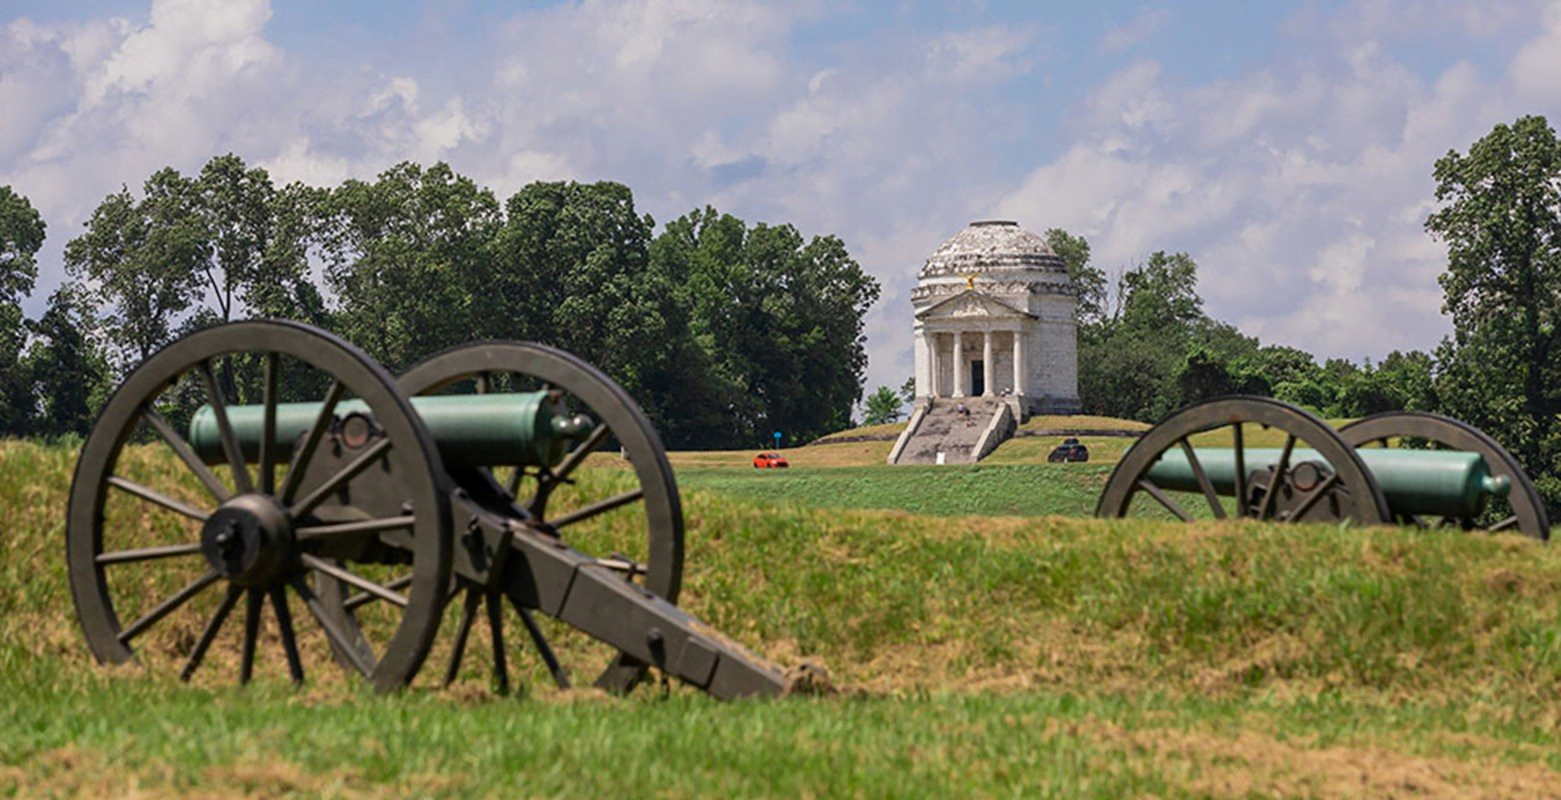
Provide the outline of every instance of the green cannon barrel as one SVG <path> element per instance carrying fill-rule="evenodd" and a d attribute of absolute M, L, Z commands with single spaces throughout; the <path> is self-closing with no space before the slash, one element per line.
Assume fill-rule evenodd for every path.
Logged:
<path fill-rule="evenodd" d="M 1365 448 L 1356 451 L 1383 492 L 1393 513 L 1409 515 L 1438 515 L 1459 518 L 1477 516 L 1490 496 L 1505 497 L 1510 490 L 1510 479 L 1492 475 L 1480 454 L 1460 451 Z M 1196 492 L 1201 490 L 1183 451 L 1167 451 L 1148 471 L 1147 476 L 1154 484 L 1169 490 Z M 1235 493 L 1236 462 L 1234 449 L 1199 449 L 1196 458 L 1218 494 L 1230 497 Z M 1283 453 L 1278 448 L 1244 448 L 1246 470 L 1274 468 Z M 1296 448 L 1288 461 L 1292 469 L 1305 461 L 1320 465 L 1325 476 L 1333 471 L 1327 461 L 1314 449 Z"/>
<path fill-rule="evenodd" d="M 559 463 L 572 444 L 589 436 L 594 422 L 582 415 L 570 415 L 562 405 L 550 400 L 547 392 L 413 397 L 411 403 L 436 440 L 444 464 L 453 467 L 510 465 L 549 466 Z M 285 457 L 297 439 L 313 425 L 320 410 L 320 403 L 283 403 L 277 405 L 274 448 Z M 210 406 L 202 406 L 191 419 L 188 439 L 197 454 L 210 465 L 225 462 L 216 418 Z M 263 428 L 263 405 L 229 406 L 227 414 L 247 460 L 258 461 Z M 341 401 L 334 410 L 338 422 L 369 413 L 363 401 Z"/>

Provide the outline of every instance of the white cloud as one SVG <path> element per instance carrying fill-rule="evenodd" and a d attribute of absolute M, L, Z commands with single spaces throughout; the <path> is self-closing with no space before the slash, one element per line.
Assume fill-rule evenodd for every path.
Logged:
<path fill-rule="evenodd" d="M 1496 124 L 1526 113 L 1561 112 L 1561 4 L 1555 4 L 1498 78 L 1487 78 L 1466 62 L 1452 62 L 1429 83 L 1370 39 L 1330 40 L 1334 48 L 1202 86 L 1182 88 L 1168 84 L 1152 62 L 1139 61 L 1110 76 L 1085 106 L 1076 143 L 1056 159 L 1038 167 L 996 205 L 1002 213 L 1040 227 L 1060 226 L 1089 237 L 1099 261 L 1109 267 L 1129 266 L 1151 249 L 1186 250 L 1200 262 L 1200 287 L 1211 313 L 1267 340 L 1298 346 L 1326 356 L 1379 356 L 1390 349 L 1431 348 L 1448 329 L 1436 280 L 1446 254 L 1421 229 L 1432 202 L 1431 164 L 1449 149 L 1463 149 Z M 1374 20 L 1369 2 L 1352 18 Z"/>
<path fill-rule="evenodd" d="M 1169 21 L 1171 16 L 1168 9 L 1145 7 L 1129 22 L 1109 27 L 1099 40 L 1098 46 L 1101 51 L 1108 53 L 1118 53 L 1126 51 L 1146 41 L 1162 30 Z"/>

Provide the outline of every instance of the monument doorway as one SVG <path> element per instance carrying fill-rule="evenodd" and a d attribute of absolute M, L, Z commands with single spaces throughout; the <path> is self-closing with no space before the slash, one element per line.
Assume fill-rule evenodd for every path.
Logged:
<path fill-rule="evenodd" d="M 985 395 L 984 374 L 984 360 L 975 360 L 971 362 L 971 376 L 972 390 L 971 394 L 978 397 Z"/>

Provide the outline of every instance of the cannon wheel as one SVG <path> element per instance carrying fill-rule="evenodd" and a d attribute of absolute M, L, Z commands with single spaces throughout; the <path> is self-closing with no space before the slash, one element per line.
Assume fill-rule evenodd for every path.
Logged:
<path fill-rule="evenodd" d="M 1393 438 L 1418 437 L 1450 449 L 1476 453 L 1483 457 L 1492 475 L 1508 477 L 1513 487 L 1507 499 L 1513 513 L 1487 526 L 1480 526 L 1472 520 L 1460 521 L 1468 528 L 1479 527 L 1491 533 L 1516 528 L 1525 535 L 1545 541 L 1549 539 L 1550 525 L 1542 498 L 1514 456 L 1483 431 L 1453 418 L 1425 412 L 1386 412 L 1363 418 L 1342 427 L 1338 433 L 1347 443 L 1357 448 L 1374 444 L 1386 447 Z"/>
<path fill-rule="evenodd" d="M 294 683 L 304 680 L 303 654 L 332 650 L 382 691 L 402 686 L 414 677 L 434 640 L 449 582 L 450 505 L 434 442 L 388 373 L 357 349 L 325 331 L 286 321 L 253 321 L 228 324 L 196 332 L 167 345 L 134 370 L 108 402 L 84 444 L 71 487 L 66 535 L 69 577 L 78 618 L 93 655 L 102 663 L 118 664 L 137 658 L 136 647 L 184 661 L 180 679 L 188 680 L 201 665 L 235 607 L 245 600 L 238 671 L 241 684 L 251 679 L 257 645 L 274 639 L 260 636 L 263 609 L 269 600 L 276 620 L 276 634 Z M 343 627 L 334 608 L 343 581 L 365 583 L 350 557 L 337 556 L 342 525 L 324 524 L 310 513 L 329 490 L 300 492 L 300 482 L 331 426 L 333 408 L 344 395 L 364 400 L 387 433 L 377 457 L 389 460 L 405 478 L 411 508 L 398 518 L 362 520 L 354 534 L 372 531 L 397 541 L 411 572 L 398 594 L 393 629 L 370 643 L 358 629 Z M 326 388 L 322 413 L 289 457 L 268 444 L 260 447 L 257 470 L 251 470 L 226 413 L 238 385 L 256 388 L 269 434 L 284 387 L 312 383 Z M 227 463 L 206 467 L 184 436 L 160 412 L 191 398 L 214 409 Z M 136 458 L 119 471 L 128 441 L 160 439 L 178 458 L 176 470 L 146 469 L 151 478 L 131 478 Z M 331 647 L 301 650 L 288 591 L 304 603 L 316 625 L 301 628 L 307 636 L 317 627 Z M 128 625 L 121 614 L 137 615 Z"/>
<path fill-rule="evenodd" d="M 502 484 L 485 468 L 476 476 L 462 476 L 457 480 L 482 480 L 531 517 L 532 525 L 569 542 L 569 526 L 630 505 L 643 508 L 646 543 L 643 562 L 614 555 L 602 563 L 619 564 L 626 576 L 667 601 L 675 604 L 681 587 L 684 552 L 684 530 L 680 500 L 673 473 L 656 432 L 637 404 L 618 384 L 590 364 L 565 351 L 533 343 L 494 341 L 463 345 L 434 355 L 409 369 L 399 381 L 407 395 L 423 395 L 451 389 L 484 392 L 500 383 L 502 375 L 517 376 L 563 392 L 566 403 L 598 422 L 590 436 L 551 468 L 517 470 Z M 588 455 L 610 439 L 618 440 L 630 460 L 638 487 L 622 494 L 584 504 L 567 495 L 575 484 L 571 476 Z M 466 584 L 457 590 L 465 593 L 464 612 L 444 678 L 447 684 L 457 676 L 466 638 L 478 607 L 485 603 L 494 649 L 494 670 L 502 692 L 508 688 L 499 597 L 487 587 Z M 630 691 L 644 676 L 647 666 L 620 653 L 596 680 L 596 686 L 618 693 Z M 512 604 L 560 688 L 568 688 L 569 680 L 528 609 L 513 595 Z M 575 500 L 561 505 L 556 499 Z"/>
<path fill-rule="evenodd" d="M 1228 441 L 1237 454 L 1236 497 L 1245 497 L 1247 476 L 1243 455 L 1247 428 L 1252 425 L 1277 429 L 1287 434 L 1285 454 L 1277 465 L 1281 480 L 1287 467 L 1288 453 L 1298 442 L 1315 450 L 1335 468 L 1334 474 L 1315 486 L 1299 503 L 1294 517 L 1300 517 L 1330 490 L 1340 496 L 1342 514 L 1363 525 L 1381 524 L 1391 520 L 1384 496 L 1357 455 L 1329 426 L 1305 411 L 1269 398 L 1239 396 L 1220 398 L 1189 406 L 1169 415 L 1139 439 L 1122 458 L 1109 479 L 1097 505 L 1096 517 L 1117 518 L 1129 516 L 1135 499 L 1143 493 L 1184 522 L 1196 518 L 1146 476 L 1151 466 L 1166 452 L 1177 447 L 1184 452 L 1201 487 L 1211 515 L 1220 520 L 1229 515 L 1202 469 L 1192 437 L 1227 428 L 1231 431 Z M 1234 503 L 1237 516 L 1287 521 L 1288 517 L 1277 513 L 1270 502 L 1261 503 L 1255 514 L 1240 500 Z"/>

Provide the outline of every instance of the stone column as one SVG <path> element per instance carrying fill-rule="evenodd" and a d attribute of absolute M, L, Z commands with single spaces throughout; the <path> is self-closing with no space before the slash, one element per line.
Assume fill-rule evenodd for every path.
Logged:
<path fill-rule="evenodd" d="M 1025 336 L 1022 329 L 1016 329 L 1013 334 L 1013 390 L 1015 395 L 1027 395 L 1025 381 Z"/>
<path fill-rule="evenodd" d="M 992 334 L 991 330 L 984 330 L 983 335 L 983 396 L 991 397 L 995 394 L 993 387 L 994 365 L 992 339 Z"/>
<path fill-rule="evenodd" d="M 951 396 L 956 397 L 963 397 L 965 394 L 962 376 L 963 358 L 963 341 L 962 330 L 953 332 L 953 384 Z"/>
<path fill-rule="evenodd" d="M 939 397 L 939 358 L 936 333 L 928 331 L 924 334 L 928 349 L 928 366 L 929 372 L 927 384 L 929 397 Z"/>

